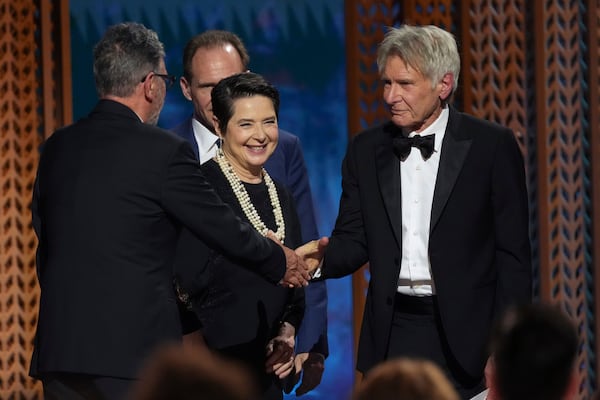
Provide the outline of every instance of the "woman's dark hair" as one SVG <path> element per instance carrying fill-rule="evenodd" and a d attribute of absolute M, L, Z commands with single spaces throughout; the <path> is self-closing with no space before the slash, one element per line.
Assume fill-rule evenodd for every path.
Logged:
<path fill-rule="evenodd" d="M 272 100 L 276 116 L 278 115 L 280 100 L 278 90 L 269 82 L 265 78 L 258 74 L 250 72 L 244 72 L 226 78 L 220 81 L 212 90 L 211 96 L 212 100 L 213 113 L 218 120 L 219 129 L 224 133 L 229 121 L 233 115 L 234 111 L 233 105 L 235 100 L 241 98 L 257 96 L 264 96 Z"/>

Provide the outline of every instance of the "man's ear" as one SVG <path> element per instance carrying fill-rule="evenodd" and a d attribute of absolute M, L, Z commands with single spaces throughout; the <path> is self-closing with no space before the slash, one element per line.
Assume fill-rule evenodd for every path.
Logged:
<path fill-rule="evenodd" d="M 148 73 L 140 82 L 138 85 L 141 85 L 137 87 L 136 90 L 140 90 L 140 86 L 141 86 L 141 90 L 146 94 L 147 87 L 151 80 L 151 73 Z"/>
<path fill-rule="evenodd" d="M 444 74 L 440 82 L 441 88 L 439 96 L 442 101 L 446 101 L 450 96 L 454 87 L 454 77 L 452 73 L 448 72 L 448 73 Z"/>
<path fill-rule="evenodd" d="M 184 96 L 188 101 L 192 101 L 191 90 L 191 86 L 190 84 L 185 77 L 182 76 L 179 81 L 181 90 Z"/>
<path fill-rule="evenodd" d="M 152 78 L 152 73 L 149 73 L 146 77 L 142 83 L 143 87 L 144 94 L 147 99 L 152 100 L 155 98 L 157 86 L 156 88 L 156 80 Z"/>

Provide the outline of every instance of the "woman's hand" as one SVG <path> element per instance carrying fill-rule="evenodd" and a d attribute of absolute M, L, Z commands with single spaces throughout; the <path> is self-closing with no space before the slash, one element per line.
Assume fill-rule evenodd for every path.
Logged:
<path fill-rule="evenodd" d="M 280 379 L 284 379 L 292 372 L 294 365 L 295 330 L 295 329 L 291 324 L 284 322 L 281 326 L 277 337 L 270 340 L 267 346 L 267 354 L 266 369 L 267 373 L 273 373 Z"/>

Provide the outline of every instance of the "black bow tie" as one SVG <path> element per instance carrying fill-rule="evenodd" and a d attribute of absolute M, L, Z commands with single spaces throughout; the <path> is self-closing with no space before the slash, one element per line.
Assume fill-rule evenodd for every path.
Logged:
<path fill-rule="evenodd" d="M 416 135 L 412 137 L 399 136 L 393 139 L 394 154 L 404 162 L 410 153 L 412 147 L 416 147 L 420 150 L 422 157 L 426 160 L 431 157 L 434 150 L 434 142 L 435 135 L 433 134 L 424 136 Z"/>

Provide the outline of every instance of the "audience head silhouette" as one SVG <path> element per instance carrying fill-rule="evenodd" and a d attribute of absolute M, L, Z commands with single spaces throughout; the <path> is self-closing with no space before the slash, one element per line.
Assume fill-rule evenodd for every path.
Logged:
<path fill-rule="evenodd" d="M 550 305 L 532 304 L 509 309 L 499 322 L 492 336 L 491 346 L 492 354 L 490 390 L 502 400 L 556 400 L 569 399 L 577 390 L 577 378 L 575 363 L 578 347 L 578 337 L 572 321 L 559 309 Z"/>
<path fill-rule="evenodd" d="M 234 362 L 222 358 L 206 349 L 196 347 L 192 348 L 179 345 L 171 345 L 163 348 L 156 352 L 141 371 L 140 378 L 133 390 L 131 400 L 252 400 L 257 399 L 255 387 L 246 370 Z"/>
<path fill-rule="evenodd" d="M 459 400 L 459 396 L 442 371 L 430 361 L 404 358 L 399 358 L 386 361 L 373 368 L 357 386 L 352 399 L 358 400 Z"/>

